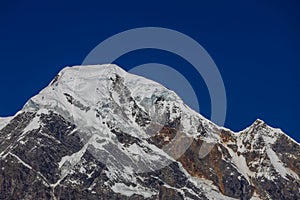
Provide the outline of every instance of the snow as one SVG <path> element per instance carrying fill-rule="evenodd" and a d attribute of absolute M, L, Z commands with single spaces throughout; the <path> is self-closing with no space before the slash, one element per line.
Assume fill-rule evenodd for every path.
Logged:
<path fill-rule="evenodd" d="M 287 175 L 289 175 L 295 178 L 295 179 L 299 179 L 298 175 L 290 169 L 285 167 L 284 166 L 282 162 L 274 151 L 270 147 L 266 150 L 268 157 L 269 157 L 271 162 L 275 169 L 283 178 L 287 179 Z"/>
<path fill-rule="evenodd" d="M 282 163 L 276 154 L 271 148 L 267 148 L 266 152 L 267 152 L 268 157 L 269 157 L 272 164 L 275 168 L 278 173 L 283 177 L 286 177 L 286 170 Z"/>
<path fill-rule="evenodd" d="M 25 141 L 21 140 L 20 143 L 20 144 L 25 145 L 27 141 Z"/>
<path fill-rule="evenodd" d="M 16 141 L 23 145 L 27 142 L 22 140 L 28 132 L 32 130 L 37 129 L 40 127 L 39 121 L 39 117 L 35 116 L 23 130 L 21 135 L 20 135 Z M 10 149 L 12 149 L 15 144 L 13 143 L 11 143 L 7 148 L 0 153 L 0 157 L 5 158 L 9 153 L 10 155 Z M 11 135 L 9 133 L 8 136 L 6 139 L 11 139 Z M 9 123 L 10 118 L 8 118 L 6 122 L 7 123 Z M 18 114 L 19 113 L 15 114 L 18 115 Z"/>
<path fill-rule="evenodd" d="M 55 142 L 60 144 L 61 142 L 54 137 L 54 136 L 41 132 L 40 133 L 40 134 L 54 141 L 55 141 Z"/>
<path fill-rule="evenodd" d="M 274 131 L 280 134 L 282 134 L 289 139 L 289 140 L 298 145 L 300 145 L 300 143 L 295 140 L 288 135 L 283 132 L 280 128 L 273 128 L 271 127 Z"/>
<path fill-rule="evenodd" d="M 188 180 L 192 180 L 190 181 L 195 184 L 196 187 L 201 188 L 208 199 L 213 200 L 221 200 L 219 199 L 226 200 L 235 200 L 235 199 L 224 195 L 220 192 L 218 188 L 214 185 L 212 181 L 206 179 L 200 178 L 192 177 Z"/>
<path fill-rule="evenodd" d="M 86 173 L 86 170 L 82 165 L 79 170 L 80 173 Z"/>
<path fill-rule="evenodd" d="M 263 120 L 257 119 L 254 123 L 243 131 L 236 133 L 238 149 L 239 152 L 251 151 L 255 151 L 262 155 L 267 155 L 270 161 L 266 161 L 264 156 L 260 160 L 256 160 L 250 163 L 253 167 L 258 166 L 257 170 L 258 172 L 254 175 L 257 177 L 264 177 L 270 180 L 275 180 L 276 178 L 272 172 L 270 166 L 273 166 L 276 172 L 281 176 L 287 180 L 287 175 L 296 178 L 294 179 L 299 179 L 299 176 L 293 171 L 287 167 L 285 165 L 280 159 L 277 154 L 273 150 L 271 146 L 277 141 L 280 135 L 283 135 L 296 143 L 296 142 L 289 137 L 279 129 L 268 126 Z M 243 168 L 246 167 L 244 162 L 239 160 L 235 157 L 233 157 L 233 161 L 241 163 L 238 165 Z M 251 143 L 251 150 L 247 149 L 242 142 Z M 257 145 L 262 145 L 263 147 L 258 150 Z M 246 169 L 245 173 L 248 174 L 248 169 Z M 231 149 L 230 154 L 233 153 Z"/>
<path fill-rule="evenodd" d="M 170 137 L 168 136 L 167 135 L 164 139 L 165 143 L 166 142 L 170 141 Z"/>
<path fill-rule="evenodd" d="M 174 92 L 155 82 L 142 77 L 130 74 L 115 65 L 92 65 L 88 66 L 82 66 L 66 67 L 58 74 L 58 78 L 38 94 L 29 100 L 23 108 L 24 111 L 41 110 L 53 110 L 72 122 L 77 125 L 77 132 L 87 133 L 91 140 L 86 141 L 96 148 L 106 151 L 103 144 L 98 144 L 95 140 L 94 135 L 98 135 L 99 139 L 102 138 L 111 143 L 116 145 L 116 138 L 108 127 L 105 122 L 109 122 L 112 127 L 117 127 L 122 131 L 138 138 L 150 138 L 146 131 L 148 127 L 141 127 L 135 122 L 135 118 L 132 115 L 132 109 L 125 109 L 134 105 L 129 102 L 122 103 L 121 96 L 124 91 L 112 91 L 112 80 L 118 74 L 123 80 L 124 85 L 128 88 L 130 94 L 140 108 L 140 109 L 149 113 L 155 123 L 161 123 L 162 125 L 168 120 L 164 118 L 165 113 L 171 113 L 170 120 L 181 117 L 182 121 L 182 130 L 183 132 L 196 137 L 199 124 L 207 122 L 211 134 L 204 138 L 202 138 L 210 143 L 218 141 L 217 131 L 216 126 L 211 123 L 199 114 L 188 107 L 182 101 Z M 151 156 L 138 146 L 132 146 L 124 151 L 121 146 L 118 146 L 127 156 L 135 160 L 156 161 L 163 157 L 174 160 L 161 150 L 149 144 L 145 143 L 145 147 L 151 149 L 155 152 Z M 71 163 L 76 163 L 81 157 L 84 152 L 79 152 L 73 155 L 64 157 L 59 164 L 59 168 L 67 161 Z M 39 127 L 38 118 L 35 118 L 26 129 L 25 132 Z M 157 107 L 153 110 L 153 105 L 158 97 L 162 97 L 166 100 L 161 107 Z M 98 109 L 101 116 L 96 117 Z M 176 113 L 173 113 L 173 108 L 176 108 Z"/>
<path fill-rule="evenodd" d="M 152 160 L 158 160 L 162 157 L 157 155 L 154 154 L 154 155 L 147 153 L 139 146 L 135 143 L 130 146 L 129 145 L 128 152 L 134 155 L 138 156 L 138 158 L 146 158 Z"/>
<path fill-rule="evenodd" d="M 10 152 L 8 154 L 14 157 L 15 158 L 22 164 L 26 167 L 30 169 L 32 169 L 32 167 L 26 163 L 16 155 Z"/>
<path fill-rule="evenodd" d="M 75 166 L 80 160 L 82 156 L 83 156 L 86 151 L 87 148 L 89 144 L 86 144 L 81 150 L 71 155 L 69 155 L 62 157 L 60 162 L 58 163 L 59 167 L 59 169 L 62 168 L 65 163 L 67 163 L 71 165 L 71 166 Z"/>
<path fill-rule="evenodd" d="M 23 133 L 26 133 L 32 130 L 37 129 L 40 127 L 39 119 L 40 118 L 36 116 L 36 118 L 35 116 L 32 120 L 23 131 Z"/>
<path fill-rule="evenodd" d="M 134 187 L 130 185 L 131 186 L 128 186 L 123 183 L 115 183 L 111 188 L 114 192 L 122 194 L 129 197 L 133 195 L 134 194 L 142 195 L 145 198 L 150 198 L 152 196 L 157 194 L 157 193 L 150 190 L 141 186 L 138 186 Z"/>
<path fill-rule="evenodd" d="M 13 117 L 0 117 L 0 130 L 6 126 L 10 121 Z"/>
<path fill-rule="evenodd" d="M 254 193 L 250 200 L 260 200 L 261 199 L 257 193 L 255 191 Z"/>
<path fill-rule="evenodd" d="M 133 103 L 129 101 L 124 101 L 122 95 L 126 90 L 114 91 L 112 85 L 116 75 L 120 76 L 129 93 L 141 110 L 149 114 L 152 124 L 158 124 L 161 128 L 167 120 L 171 121 L 181 117 L 180 133 L 185 133 L 192 139 L 200 139 L 204 141 L 198 156 L 206 156 L 216 143 L 221 142 L 219 132 L 223 130 L 233 132 L 228 129 L 217 126 L 187 106 L 183 102 L 174 92 L 155 82 L 126 72 L 115 65 L 92 65 L 88 66 L 82 66 L 66 67 L 58 74 L 58 78 L 38 94 L 29 100 L 24 107 L 22 111 L 29 111 L 54 110 L 68 120 L 77 125 L 76 130 L 69 134 L 78 133 L 86 133 L 83 138 L 85 143 L 81 150 L 71 155 L 64 156 L 58 164 L 62 172 L 61 180 L 51 186 L 55 187 L 82 158 L 89 145 L 104 153 L 108 153 L 111 159 L 108 164 L 106 174 L 111 182 L 121 179 L 133 183 L 138 183 L 133 175 L 137 162 L 166 164 L 170 161 L 176 161 L 175 157 L 169 156 L 164 150 L 146 142 L 132 144 L 126 147 L 120 144 L 111 130 L 115 128 L 134 137 L 141 139 L 146 139 L 150 137 L 146 131 L 148 126 L 142 127 L 137 124 L 132 112 Z M 235 134 L 239 152 L 248 151 L 242 141 L 249 141 L 253 150 L 256 142 L 262 137 L 266 144 L 272 144 L 277 140 L 277 136 L 281 134 L 281 130 L 273 129 L 267 126 L 260 133 L 260 129 L 265 123 L 261 120 L 256 120 L 249 128 Z M 140 194 L 147 198 L 152 196 L 156 193 L 137 184 L 136 188 L 120 182 L 113 185 L 113 191 L 127 195 Z M 204 190 L 210 199 L 230 199 L 221 194 L 219 190 L 206 180 L 191 177 L 185 170 L 181 168 L 193 183 Z M 239 155 L 230 148 L 225 146 L 231 155 L 233 163 L 238 171 L 251 183 L 251 177 L 255 175 L 249 168 L 244 157 Z M 284 177 L 289 176 L 298 177 L 292 170 L 285 168 L 274 151 L 269 148 L 267 154 L 276 170 Z M 24 133 L 39 128 L 39 120 L 36 116 L 25 129 Z M 107 145 L 112 145 L 124 155 L 130 164 L 122 161 L 123 157 L 107 150 Z M 208 135 L 202 136 L 198 131 L 199 124 L 203 127 Z M 154 106 L 155 101 L 160 97 L 166 100 L 160 105 Z M 267 167 L 259 172 L 265 177 L 269 175 Z M 174 144 L 170 138 L 165 136 L 164 140 Z M 170 113 L 169 119 L 165 118 L 165 113 Z M 85 173 L 85 169 L 80 167 L 80 172 Z M 0 119 L 0 129 L 4 120 Z M 149 166 L 150 169 L 155 169 L 155 166 Z M 146 152 L 149 148 L 153 153 Z"/>
<path fill-rule="evenodd" d="M 179 169 L 183 172 L 190 182 L 194 184 L 197 188 L 201 188 L 208 199 L 217 200 L 221 200 L 219 199 L 226 200 L 233 200 L 235 199 L 224 195 L 219 191 L 218 187 L 214 185 L 212 181 L 202 178 L 194 177 L 189 174 L 184 168 L 181 163 L 178 163 Z"/>
<path fill-rule="evenodd" d="M 22 133 L 19 137 L 17 141 L 20 142 L 25 136 L 28 132 L 36 129 L 39 129 L 40 127 L 39 117 L 37 116 L 35 116 L 24 129 Z M 23 143 L 22 141 L 21 143 Z"/>
<path fill-rule="evenodd" d="M 251 185 L 251 181 L 250 177 L 254 175 L 254 172 L 251 171 L 248 166 L 246 162 L 245 157 L 240 154 L 241 155 L 239 155 L 232 150 L 231 148 L 227 147 L 227 149 L 229 153 L 232 158 L 232 161 L 238 171 L 239 172 L 245 177 L 249 184 L 250 183 Z"/>
<path fill-rule="evenodd" d="M 241 138 L 239 137 L 238 136 L 237 141 L 238 151 L 242 153 L 246 151 L 246 148 L 243 143 Z"/>
<path fill-rule="evenodd" d="M 120 94 L 110 90 L 112 79 L 114 79 L 116 73 L 124 79 L 124 84 L 129 90 L 131 95 L 141 109 L 148 113 L 153 106 L 154 100 L 160 96 L 167 100 L 162 109 L 156 110 L 150 115 L 154 117 L 160 113 L 166 113 L 168 108 L 170 112 L 174 106 L 178 107 L 178 113 L 171 112 L 170 121 L 180 116 L 182 117 L 182 122 L 185 132 L 191 134 L 196 134 L 199 123 L 199 119 L 205 120 L 204 117 L 187 107 L 183 102 L 174 92 L 155 82 L 145 78 L 128 73 L 115 65 L 91 65 L 89 66 L 82 66 L 66 67 L 59 73 L 57 81 L 51 84 L 27 102 L 23 109 L 24 110 L 54 109 L 65 118 L 70 120 L 79 125 L 79 128 L 92 128 L 95 130 L 102 129 L 102 122 L 108 121 L 118 125 L 125 132 L 129 132 L 133 135 L 144 138 L 149 137 L 144 130 L 135 123 L 135 118 L 132 117 L 130 109 L 126 111 L 126 107 L 133 106 L 129 104 L 125 106 L 121 105 L 120 98 Z M 121 113 L 116 115 L 112 102 L 123 109 L 124 117 Z M 69 102 L 64 94 L 71 96 L 77 104 Z M 100 119 L 95 117 L 99 108 L 103 114 Z M 82 107 L 90 109 L 87 111 L 82 109 Z M 171 102 L 170 107 L 166 107 Z M 164 119 L 159 121 L 163 123 Z M 209 140 L 210 136 L 205 139 Z M 128 127 L 131 127 L 129 131 Z M 189 113 L 188 115 L 184 113 Z"/>

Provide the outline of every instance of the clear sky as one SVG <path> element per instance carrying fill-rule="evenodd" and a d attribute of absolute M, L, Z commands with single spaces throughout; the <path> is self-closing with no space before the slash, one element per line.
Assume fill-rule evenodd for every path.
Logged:
<path fill-rule="evenodd" d="M 225 126 L 235 131 L 239 131 L 248 126 L 258 117 L 272 126 L 279 127 L 296 140 L 300 142 L 300 89 L 300 1 L 268 1 L 264 0 L 250 1 L 123 1 L 116 2 L 104 1 L 36 1 L 1 0 L 0 5 L 0 56 L 1 62 L 0 85 L 1 90 L 0 107 L 0 116 L 14 115 L 24 104 L 28 99 L 46 86 L 63 67 L 82 63 L 83 59 L 95 46 L 108 37 L 125 30 L 140 27 L 152 26 L 170 28 L 181 32 L 191 37 L 200 43 L 209 53 L 217 65 L 223 78 L 227 94 L 227 114 Z M 188 78 L 197 95 L 201 109 L 201 114 L 209 118 L 210 114 L 210 101 L 207 89 L 201 77 L 195 75 L 189 64 L 172 54 L 155 50 L 140 50 L 123 56 L 115 62 L 127 69 L 133 66 L 150 62 L 157 62 L 174 67 Z"/>

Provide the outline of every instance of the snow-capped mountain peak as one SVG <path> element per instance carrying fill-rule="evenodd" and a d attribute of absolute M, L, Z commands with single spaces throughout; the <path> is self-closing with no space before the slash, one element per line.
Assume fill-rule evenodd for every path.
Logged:
<path fill-rule="evenodd" d="M 14 197 L 27 199 L 191 199 L 300 199 L 299 189 L 300 183 L 300 146 L 280 130 L 271 127 L 261 120 L 257 120 L 245 130 L 235 133 L 223 127 L 219 127 L 188 107 L 174 92 L 151 80 L 128 73 L 116 65 L 93 65 L 66 67 L 38 94 L 30 99 L 23 108 L 13 118 L 0 120 L 0 199 L 8 199 Z"/>

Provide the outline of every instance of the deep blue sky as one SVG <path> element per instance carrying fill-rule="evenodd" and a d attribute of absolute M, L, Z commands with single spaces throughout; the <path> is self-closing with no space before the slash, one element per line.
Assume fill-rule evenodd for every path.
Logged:
<path fill-rule="evenodd" d="M 229 1 L 177 1 L 136 1 L 117 2 L 87 1 L 35 1 L 1 0 L 0 5 L 0 56 L 1 62 L 0 85 L 1 90 L 0 107 L 0 116 L 9 116 L 20 110 L 27 100 L 47 85 L 63 66 L 81 64 L 86 55 L 98 44 L 108 37 L 125 30 L 138 27 L 155 26 L 173 29 L 188 35 L 200 43 L 209 53 L 217 65 L 223 78 L 227 94 L 227 116 L 225 126 L 236 131 L 240 130 L 251 124 L 256 118 L 260 118 L 275 127 L 279 127 L 295 139 L 300 142 L 300 104 L 300 7 L 298 1 Z M 157 62 L 172 66 L 188 77 L 197 93 L 202 114 L 209 118 L 210 112 L 210 101 L 206 87 L 200 76 L 193 76 L 194 72 L 189 65 L 175 56 L 165 52 L 150 50 L 141 50 L 123 56 L 117 60 L 117 64 L 128 67 L 149 62 Z"/>

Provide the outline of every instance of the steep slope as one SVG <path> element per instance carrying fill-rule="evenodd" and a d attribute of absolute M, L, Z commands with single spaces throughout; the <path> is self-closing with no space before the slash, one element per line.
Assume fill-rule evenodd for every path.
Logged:
<path fill-rule="evenodd" d="M 4 125 L 5 127 L 8 122 L 9 124 L 9 121 L 13 118 L 11 117 L 6 117 L 4 118 L 0 117 L 0 129 L 4 127 Z"/>
<path fill-rule="evenodd" d="M 233 199 L 248 199 L 252 198 L 271 199 L 300 199 L 300 146 L 278 129 L 274 129 L 259 120 L 239 134 L 217 126 L 186 106 L 176 94 L 157 83 L 147 79 L 127 73 L 115 65 L 96 65 L 94 66 L 76 66 L 63 69 L 46 88 L 27 102 L 23 109 L 14 116 L 6 125 L 0 126 L 0 199 Z"/>

